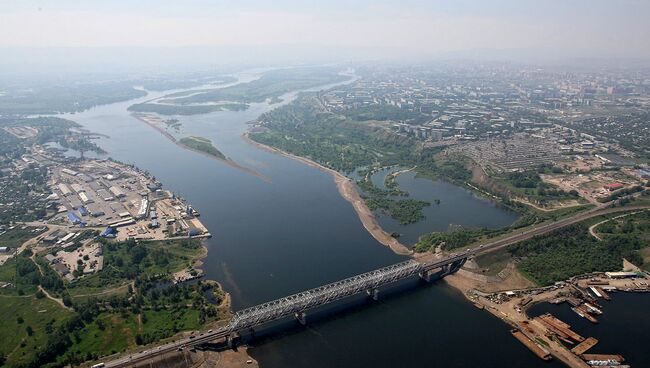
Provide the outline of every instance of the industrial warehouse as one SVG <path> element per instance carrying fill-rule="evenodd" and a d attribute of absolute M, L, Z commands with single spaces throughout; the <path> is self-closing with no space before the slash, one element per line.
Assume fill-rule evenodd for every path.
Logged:
<path fill-rule="evenodd" d="M 133 239 L 140 240 L 158 240 L 182 237 L 210 237 L 209 233 L 203 224 L 198 219 L 199 214 L 196 210 L 174 194 L 161 188 L 161 184 L 138 169 L 107 160 L 84 160 L 71 165 L 53 168 L 50 183 L 53 193 L 49 199 L 59 202 L 58 214 L 50 222 L 82 227 L 99 228 L 103 229 L 102 236 L 119 240 Z"/>

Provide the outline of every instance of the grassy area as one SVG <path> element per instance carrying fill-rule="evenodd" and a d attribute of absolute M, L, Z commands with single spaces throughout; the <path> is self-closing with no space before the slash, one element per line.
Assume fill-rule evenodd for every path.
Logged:
<path fill-rule="evenodd" d="M 551 184 L 543 182 L 536 171 L 529 171 L 525 172 L 517 172 L 491 177 L 492 181 L 512 195 L 524 197 L 530 201 L 540 206 L 545 206 L 553 202 L 560 202 L 570 200 L 584 201 L 579 195 L 577 191 L 573 191 L 567 192 Z"/>
<path fill-rule="evenodd" d="M 121 285 L 125 279 L 133 279 L 138 276 L 143 275 L 153 276 L 161 274 L 170 274 L 182 270 L 191 266 L 193 260 L 203 255 L 205 251 L 198 239 L 135 243 L 135 241 L 127 241 L 119 243 L 105 242 L 103 249 L 104 255 L 104 270 L 96 277 L 91 277 L 86 281 L 80 281 L 78 285 L 89 287 L 96 287 Z"/>
<path fill-rule="evenodd" d="M 12 257 L 5 262 L 0 268 L 0 282 L 7 282 L 14 283 L 15 279 L 16 269 L 16 260 Z"/>
<path fill-rule="evenodd" d="M 66 354 L 73 355 L 83 356 L 85 360 L 87 354 L 100 353 L 113 354 L 124 350 L 135 345 L 134 338 L 134 333 L 137 329 L 137 323 L 134 315 L 127 315 L 126 318 L 119 313 L 114 313 L 106 312 L 101 314 L 91 323 L 86 324 L 73 338 L 73 343 Z"/>
<path fill-rule="evenodd" d="M 177 332 L 185 330 L 195 330 L 201 328 L 198 311 L 190 308 L 178 308 L 173 310 L 151 310 L 143 311 L 140 316 L 131 313 L 101 312 L 92 322 L 87 324 L 73 336 L 73 343 L 66 353 L 69 358 L 81 357 L 85 360 L 96 358 L 95 354 L 110 355 L 138 346 L 138 342 L 143 342 L 147 339 L 151 340 L 173 336 Z"/>
<path fill-rule="evenodd" d="M 31 251 L 27 251 L 0 267 L 0 280 L 13 280 L 17 261 L 21 293 L 12 288 L 4 289 L 0 295 L 0 313 L 11 317 L 0 320 L 0 353 L 9 356 L 7 367 L 38 367 L 53 363 L 57 365 L 78 364 L 174 336 L 177 332 L 199 329 L 226 316 L 226 312 L 209 303 L 204 294 L 213 291 L 222 296 L 214 284 L 205 282 L 194 284 L 172 284 L 170 274 L 188 267 L 205 252 L 199 240 L 184 240 L 136 243 L 132 241 L 114 242 L 97 239 L 104 243 L 105 268 L 96 274 L 84 277 L 75 283 L 64 283 L 46 264 L 42 265 L 44 272 L 41 276 L 35 263 L 30 259 Z M 72 310 L 65 309 L 35 290 L 38 285 L 55 291 Z"/>
<path fill-rule="evenodd" d="M 226 158 L 212 143 L 209 139 L 202 137 L 193 136 L 189 137 L 184 137 L 177 142 L 191 149 L 193 149 L 221 159 L 225 159 Z"/>
<path fill-rule="evenodd" d="M 135 243 L 133 240 L 119 243 L 105 241 L 103 249 L 104 257 L 104 268 L 101 272 L 81 278 L 76 283 L 67 285 L 67 289 L 71 296 L 100 293 L 110 289 L 122 287 L 138 276 L 147 276 L 168 275 L 182 270 L 191 267 L 193 260 L 201 257 L 206 252 L 199 240 L 189 239 L 187 240 L 179 240 Z M 124 290 L 113 293 L 109 293 L 105 296 L 124 294 Z"/>
<path fill-rule="evenodd" d="M 28 240 L 37 236 L 45 231 L 42 227 L 41 229 L 32 227 L 26 227 L 24 228 L 16 228 L 8 231 L 0 236 L 0 247 L 5 246 L 11 248 L 16 248 L 18 247 Z"/>
<path fill-rule="evenodd" d="M 76 301 L 85 300 L 91 297 L 98 299 L 105 299 L 117 296 L 125 296 L 128 292 L 128 286 L 131 283 L 124 279 L 122 282 L 117 281 L 113 284 L 103 286 L 100 274 L 95 274 L 93 275 L 86 276 L 80 280 L 72 287 L 68 287 L 67 290 L 68 294 Z"/>
<path fill-rule="evenodd" d="M 29 361 L 36 349 L 46 344 L 49 332 L 56 328 L 75 313 L 66 310 L 54 302 L 46 298 L 37 298 L 33 296 L 0 296 L 0 313 L 3 317 L 0 322 L 0 353 L 7 358 L 6 366 L 14 366 Z M 28 335 L 28 326 L 32 329 L 32 336 Z"/>
<path fill-rule="evenodd" d="M 36 264 L 25 254 L 19 254 L 17 260 L 16 258 L 12 258 L 6 261 L 0 268 L 0 281 L 11 283 L 11 287 L 0 289 L 0 295 L 27 295 L 35 293 L 40 282 L 41 281 Z M 16 275 L 19 278 L 16 280 Z"/>
<path fill-rule="evenodd" d="M 484 274 L 492 276 L 496 275 L 506 267 L 508 263 L 512 260 L 512 257 L 506 248 L 502 248 L 502 249 L 492 252 L 481 255 L 476 257 L 475 260 L 479 267 L 487 270 Z"/>

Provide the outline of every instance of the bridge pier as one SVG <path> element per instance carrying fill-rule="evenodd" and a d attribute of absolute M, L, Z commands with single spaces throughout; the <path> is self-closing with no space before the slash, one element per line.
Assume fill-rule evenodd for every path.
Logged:
<path fill-rule="evenodd" d="M 379 299 L 379 289 L 375 288 L 374 289 L 370 289 L 366 290 L 367 295 L 371 298 L 376 301 Z"/>
<path fill-rule="evenodd" d="M 442 268 L 441 277 L 443 277 L 451 274 L 456 272 L 464 265 L 467 260 L 467 258 L 463 258 L 461 259 L 453 262 L 449 264 L 444 265 Z"/>
<path fill-rule="evenodd" d="M 419 277 L 426 282 L 431 282 L 431 275 L 428 271 L 424 270 L 418 274 Z"/>
<path fill-rule="evenodd" d="M 302 325 L 306 325 L 306 313 L 304 312 L 296 312 L 294 315 L 297 321 Z"/>
<path fill-rule="evenodd" d="M 226 334 L 226 345 L 227 345 L 229 349 L 233 349 L 235 347 L 234 338 L 232 334 L 228 334 L 227 336 Z"/>

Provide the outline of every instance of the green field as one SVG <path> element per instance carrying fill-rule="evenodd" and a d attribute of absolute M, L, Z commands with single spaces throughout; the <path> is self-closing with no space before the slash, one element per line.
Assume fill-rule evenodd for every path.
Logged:
<path fill-rule="evenodd" d="M 172 284 L 169 274 L 191 267 L 192 263 L 206 253 L 199 240 L 183 240 L 136 243 L 132 241 L 114 242 L 97 239 L 104 244 L 103 251 L 105 258 L 104 269 L 96 274 L 87 276 L 74 283 L 63 282 L 47 264 L 42 264 L 43 275 L 30 258 L 31 251 L 24 252 L 0 267 L 0 281 L 13 282 L 18 261 L 19 291 L 12 287 L 0 291 L 0 313 L 11 317 L 0 320 L 0 354 L 7 359 L 7 367 L 38 367 L 53 363 L 57 365 L 78 364 L 174 336 L 177 332 L 199 329 L 228 314 L 209 303 L 203 294 L 213 291 L 222 294 L 212 283 L 202 282 L 195 284 Z M 36 291 L 40 284 L 54 295 L 61 296 L 69 309 L 65 308 Z M 41 264 L 41 255 L 36 255 L 36 260 Z"/>
<path fill-rule="evenodd" d="M 154 276 L 164 274 L 170 274 L 190 267 L 194 259 L 201 257 L 205 251 L 199 240 L 183 240 L 148 242 L 135 243 L 134 241 L 129 241 L 118 243 L 103 240 L 104 266 L 102 272 L 82 278 L 72 286 L 67 287 L 71 296 L 103 292 L 106 288 L 114 288 L 119 287 L 139 276 Z"/>
<path fill-rule="evenodd" d="M 476 257 L 475 260 L 480 268 L 488 270 L 484 273 L 491 276 L 497 275 L 500 271 L 504 269 L 508 263 L 513 259 L 511 255 L 506 248 L 504 248 L 499 250 L 481 255 Z"/>
<path fill-rule="evenodd" d="M 11 248 L 16 248 L 18 247 L 28 240 L 44 232 L 44 230 L 36 231 L 37 228 L 29 227 L 23 228 L 16 228 L 8 231 L 4 234 L 0 236 L 0 247 L 5 246 Z"/>
<path fill-rule="evenodd" d="M 224 159 L 226 158 L 212 143 L 209 139 L 202 137 L 193 136 L 189 137 L 184 137 L 177 142 L 191 149 L 196 150 L 217 158 Z"/>
<path fill-rule="evenodd" d="M 45 298 L 38 299 L 34 296 L 0 296 L 0 314 L 5 317 L 0 318 L 0 353 L 6 357 L 8 366 L 15 366 L 20 363 L 28 362 L 36 349 L 44 345 L 48 338 L 49 324 L 53 330 L 63 322 L 75 314 L 64 309 L 54 302 Z M 33 331 L 32 337 L 28 335 L 27 329 L 29 325 Z M 23 320 L 19 324 L 19 318 Z"/>

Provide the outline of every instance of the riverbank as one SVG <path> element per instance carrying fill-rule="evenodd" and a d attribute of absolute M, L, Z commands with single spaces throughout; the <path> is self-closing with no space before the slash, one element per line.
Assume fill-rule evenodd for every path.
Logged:
<path fill-rule="evenodd" d="M 395 253 L 399 255 L 412 256 L 413 252 L 410 248 L 403 244 L 393 237 L 380 226 L 375 216 L 362 199 L 353 182 L 348 178 L 336 171 L 309 159 L 291 154 L 278 149 L 260 143 L 253 140 L 249 137 L 248 133 L 243 133 L 242 138 L 248 143 L 266 151 L 282 155 L 301 162 L 307 165 L 328 173 L 332 176 L 336 184 L 338 190 L 342 197 L 352 205 L 364 227 L 378 242 L 388 247 Z"/>

